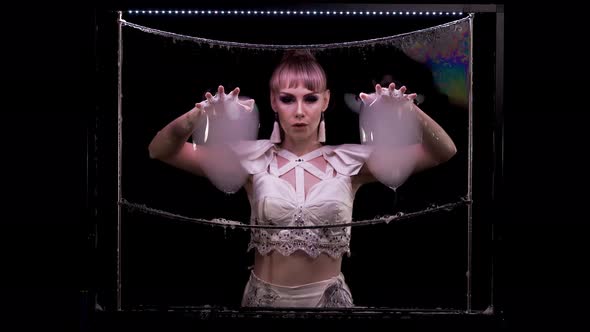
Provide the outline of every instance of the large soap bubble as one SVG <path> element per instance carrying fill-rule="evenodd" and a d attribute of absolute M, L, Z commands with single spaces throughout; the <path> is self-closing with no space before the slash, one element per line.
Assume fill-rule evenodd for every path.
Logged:
<path fill-rule="evenodd" d="M 417 94 L 405 94 L 405 86 L 397 90 L 393 84 L 387 89 L 377 85 L 375 94 L 361 94 L 362 106 L 359 118 L 359 124 L 361 144 L 369 145 L 374 147 L 373 153 L 367 162 L 369 169 L 378 181 L 395 190 L 404 183 L 414 170 L 416 163 L 416 156 L 411 146 L 420 142 L 422 132 L 413 101 Z"/>
<path fill-rule="evenodd" d="M 193 146 L 195 150 L 200 152 L 202 156 L 201 163 L 204 173 L 214 186 L 227 193 L 234 193 L 240 189 L 247 179 L 248 174 L 240 165 L 240 161 L 229 146 L 240 141 L 257 140 L 259 125 L 259 118 L 258 111 L 253 99 L 246 97 L 238 97 L 239 88 L 226 95 L 221 85 L 216 96 L 207 93 L 207 99 L 196 106 L 204 111 L 204 115 L 200 117 L 192 135 Z"/>

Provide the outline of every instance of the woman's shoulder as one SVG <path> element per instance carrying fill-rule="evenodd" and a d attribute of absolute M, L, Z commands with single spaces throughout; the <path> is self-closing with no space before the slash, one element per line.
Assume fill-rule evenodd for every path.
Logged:
<path fill-rule="evenodd" d="M 253 140 L 251 141 L 240 141 L 230 144 L 231 149 L 234 151 L 243 167 L 251 174 L 256 174 L 265 170 L 271 162 L 273 153 L 276 149 L 275 144 L 271 143 L 270 140 Z"/>
<path fill-rule="evenodd" d="M 263 154 L 269 150 L 274 149 L 275 145 L 268 140 L 240 140 L 242 141 L 237 141 L 230 144 L 230 147 L 239 155 L 247 155 L 254 154 L 259 155 Z"/>
<path fill-rule="evenodd" d="M 324 145 L 324 147 L 325 151 L 334 152 L 334 153 L 341 152 L 369 152 L 373 150 L 372 146 L 360 144 L 341 144 L 339 145 Z"/>
<path fill-rule="evenodd" d="M 371 146 L 359 144 L 343 144 L 339 145 L 324 145 L 324 158 L 335 168 L 338 173 L 351 176 L 358 174 L 362 167 L 369 157 L 373 150 Z"/>

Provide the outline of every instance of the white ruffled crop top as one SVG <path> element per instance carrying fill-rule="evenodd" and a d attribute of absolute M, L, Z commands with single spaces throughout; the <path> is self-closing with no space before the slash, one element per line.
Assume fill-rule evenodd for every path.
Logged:
<path fill-rule="evenodd" d="M 251 223 L 260 225 L 305 226 L 343 223 L 350 223 L 352 219 L 352 211 L 355 192 L 357 188 L 353 188 L 351 177 L 358 174 L 371 152 L 371 148 L 363 145 L 347 144 L 336 146 L 324 146 L 302 156 L 298 156 L 273 144 L 268 140 L 240 142 L 232 147 L 240 159 L 241 164 L 252 177 L 252 186 L 248 192 L 251 209 Z M 274 250 L 286 256 L 298 250 L 302 250 L 311 257 L 318 257 L 322 252 L 336 258 L 345 253 L 350 254 L 351 227 L 342 227 L 299 229 L 252 229 L 248 251 L 255 247 L 263 256 Z M 310 188 L 305 196 L 305 171 L 321 180 Z M 321 156 L 327 161 L 327 168 L 322 171 L 309 161 Z M 295 168 L 295 186 L 279 177 Z M 278 167 L 277 155 L 289 160 L 285 165 Z"/>

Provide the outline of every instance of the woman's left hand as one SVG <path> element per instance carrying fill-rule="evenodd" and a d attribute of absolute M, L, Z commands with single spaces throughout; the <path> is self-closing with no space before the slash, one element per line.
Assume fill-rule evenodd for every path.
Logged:
<path fill-rule="evenodd" d="M 399 90 L 395 88 L 395 84 L 391 83 L 387 88 L 382 88 L 380 84 L 375 84 L 375 93 L 369 94 L 361 93 L 360 98 L 365 106 L 359 115 L 359 122 L 361 138 L 361 142 L 365 144 L 392 146 L 406 146 L 420 141 L 421 131 L 418 119 L 418 113 L 414 107 L 413 101 L 418 95 L 414 93 L 406 94 L 406 87 L 402 85 Z"/>
<path fill-rule="evenodd" d="M 407 89 L 405 86 L 400 87 L 400 89 L 395 89 L 395 84 L 391 82 L 388 88 L 384 88 L 379 84 L 375 84 L 375 93 L 368 94 L 364 93 L 360 93 L 360 97 L 363 102 L 369 107 L 373 106 L 378 101 L 386 104 L 395 105 L 400 105 L 406 102 L 414 100 L 417 96 L 417 93 L 407 94 L 405 93 Z"/>

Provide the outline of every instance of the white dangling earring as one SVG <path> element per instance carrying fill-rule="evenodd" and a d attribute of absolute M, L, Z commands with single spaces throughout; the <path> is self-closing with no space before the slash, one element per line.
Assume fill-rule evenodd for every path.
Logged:
<path fill-rule="evenodd" d="M 321 115 L 321 121 L 319 125 L 318 137 L 318 141 L 323 144 L 326 140 L 325 125 L 324 116 L 324 112 L 322 112 Z"/>
<path fill-rule="evenodd" d="M 279 113 L 275 112 L 275 119 L 273 127 L 273 130 L 271 134 L 270 141 L 271 143 L 276 144 L 281 143 L 281 139 L 280 130 L 278 119 L 278 114 Z"/>

